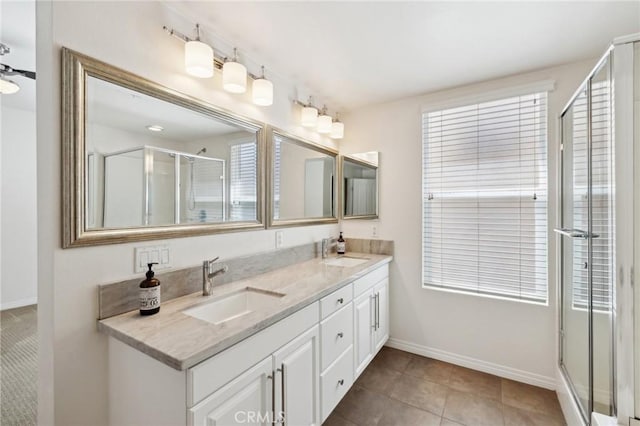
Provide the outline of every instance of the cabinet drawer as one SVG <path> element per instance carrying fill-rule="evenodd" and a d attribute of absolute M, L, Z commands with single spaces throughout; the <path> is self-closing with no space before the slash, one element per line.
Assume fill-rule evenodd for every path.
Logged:
<path fill-rule="evenodd" d="M 353 296 L 353 284 L 349 284 L 341 288 L 320 300 L 320 306 L 321 318 L 324 319 L 341 308 L 345 306 L 352 300 Z"/>
<path fill-rule="evenodd" d="M 354 281 L 353 286 L 353 296 L 356 297 L 382 280 L 388 277 L 388 263 L 358 279 Z"/>
<path fill-rule="evenodd" d="M 353 351 L 351 345 L 338 359 L 335 363 L 330 366 L 321 376 L 321 394 L 322 420 L 323 423 L 338 403 L 344 396 L 351 386 L 353 381 Z"/>
<path fill-rule="evenodd" d="M 328 367 L 341 354 L 353 343 L 353 308 L 351 302 L 349 304 L 320 323 L 321 343 L 321 371 Z"/>

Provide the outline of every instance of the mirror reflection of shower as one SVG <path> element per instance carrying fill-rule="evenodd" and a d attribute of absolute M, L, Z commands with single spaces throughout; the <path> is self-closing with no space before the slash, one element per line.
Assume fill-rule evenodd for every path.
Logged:
<path fill-rule="evenodd" d="M 150 225 L 160 225 L 176 223 L 200 223 L 219 222 L 226 220 L 225 203 L 226 192 L 225 181 L 226 160 L 199 155 L 206 152 L 206 148 L 202 148 L 195 154 L 148 145 L 126 150 L 104 154 L 104 213 L 102 226 L 108 227 Z M 138 207 L 125 209 L 124 205 Z"/>
<path fill-rule="evenodd" d="M 189 162 L 190 174 L 190 187 L 189 196 L 188 209 L 192 212 L 195 208 L 195 195 L 194 164 L 194 157 L 187 157 Z M 196 154 L 198 156 L 206 152 L 206 147 L 202 147 Z"/>

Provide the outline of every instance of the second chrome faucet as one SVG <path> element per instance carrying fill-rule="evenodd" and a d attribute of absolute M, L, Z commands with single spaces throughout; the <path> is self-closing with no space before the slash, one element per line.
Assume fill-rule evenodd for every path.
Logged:
<path fill-rule="evenodd" d="M 203 261 L 203 265 L 202 276 L 203 279 L 202 284 L 203 296 L 208 296 L 211 294 L 211 290 L 213 283 L 213 278 L 218 275 L 228 272 L 228 267 L 225 263 L 219 266 L 221 267 L 215 268 L 215 262 L 220 258 L 218 257 L 211 260 L 207 260 Z"/>

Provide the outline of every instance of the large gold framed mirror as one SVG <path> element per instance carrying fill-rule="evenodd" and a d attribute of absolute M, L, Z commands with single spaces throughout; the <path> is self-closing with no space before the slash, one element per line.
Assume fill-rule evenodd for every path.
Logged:
<path fill-rule="evenodd" d="M 307 141 L 288 133 L 275 129 L 270 129 L 268 147 L 269 169 L 269 183 L 268 222 L 270 227 L 292 226 L 337 223 L 337 193 L 336 189 L 337 151 L 330 148 Z"/>
<path fill-rule="evenodd" d="M 378 183 L 379 156 L 379 152 L 366 152 L 362 153 L 343 155 L 340 158 L 340 209 L 342 219 L 378 219 L 379 206 L 379 181 Z"/>
<path fill-rule="evenodd" d="M 97 60 L 63 48 L 63 248 L 71 247 L 179 237 L 264 228 L 263 212 L 265 132 L 262 124 L 239 116 Z"/>

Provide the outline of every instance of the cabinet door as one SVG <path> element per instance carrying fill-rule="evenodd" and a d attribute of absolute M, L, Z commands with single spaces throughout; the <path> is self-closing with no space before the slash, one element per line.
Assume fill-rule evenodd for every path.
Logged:
<path fill-rule="evenodd" d="M 272 357 L 270 356 L 239 376 L 188 411 L 188 424 L 194 426 L 260 425 L 265 426 L 272 423 L 272 388 L 273 384 L 272 369 Z"/>
<path fill-rule="evenodd" d="M 294 426 L 320 425 L 319 396 L 319 329 L 317 325 L 312 328 L 276 352 L 273 357 L 276 374 L 275 410 L 277 419 L 281 419 L 283 424 Z"/>
<path fill-rule="evenodd" d="M 366 367 L 372 358 L 373 342 L 373 294 L 371 289 L 354 300 L 354 381 Z"/>
<path fill-rule="evenodd" d="M 389 300 L 388 296 L 389 292 L 389 288 L 388 279 L 385 279 L 374 288 L 374 296 L 376 297 L 375 304 L 376 314 L 374 319 L 375 323 L 374 333 L 375 331 L 375 347 L 374 354 L 378 352 L 386 342 L 389 336 Z"/>

